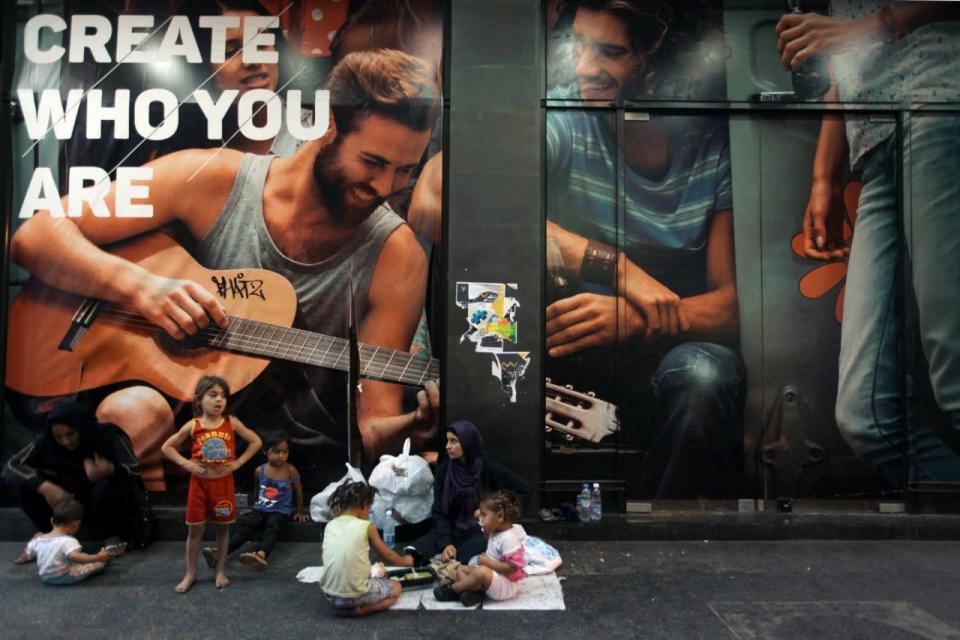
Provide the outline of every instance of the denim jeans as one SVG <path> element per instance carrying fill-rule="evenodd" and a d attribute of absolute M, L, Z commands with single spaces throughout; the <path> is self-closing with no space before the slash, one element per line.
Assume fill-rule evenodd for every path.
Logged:
<path fill-rule="evenodd" d="M 650 438 L 645 460 L 641 489 L 644 496 L 663 498 L 728 497 L 737 495 L 743 480 L 743 446 L 742 413 L 746 382 L 744 365 L 738 353 L 730 348 L 708 342 L 688 342 L 674 347 L 661 359 L 649 381 L 652 392 L 647 425 Z"/>
<path fill-rule="evenodd" d="M 930 424 L 911 420 L 907 438 L 902 427 L 904 405 L 901 389 L 913 386 L 902 382 L 911 368 L 898 357 L 901 339 L 909 347 L 913 335 L 901 336 L 902 320 L 897 310 L 916 308 L 916 326 L 928 368 L 919 375 L 928 375 L 934 397 L 954 433 L 960 428 L 960 116 L 907 115 L 904 131 L 904 225 L 914 299 L 898 304 L 898 270 L 904 266 L 898 253 L 897 158 L 895 139 L 889 139 L 865 155 L 863 181 L 847 274 L 841 342 L 836 420 L 844 437 L 855 453 L 871 464 L 891 486 L 899 486 L 905 453 L 909 452 L 910 478 L 917 480 L 960 481 L 960 455 L 937 434 Z"/>

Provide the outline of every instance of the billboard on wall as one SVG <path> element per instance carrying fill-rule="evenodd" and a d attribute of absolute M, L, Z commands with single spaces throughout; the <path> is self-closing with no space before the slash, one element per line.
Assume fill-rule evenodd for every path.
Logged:
<path fill-rule="evenodd" d="M 416 394 L 440 375 L 431 347 L 437 319 L 429 308 L 433 246 L 440 226 L 443 1 L 350 3 L 327 0 L 211 0 L 207 2 L 128 3 L 114 14 L 98 3 L 70 3 L 69 10 L 21 17 L 13 88 L 19 116 L 12 132 L 14 188 L 6 380 L 5 449 L 10 453 L 42 431 L 45 414 L 64 398 L 78 400 L 130 434 L 150 489 L 182 485 L 184 478 L 163 463 L 158 447 L 191 416 L 195 385 L 202 375 L 222 375 L 231 387 L 229 410 L 261 435 L 285 432 L 291 436 L 291 458 L 311 490 L 339 477 L 348 454 L 347 370 L 350 359 L 349 328 L 356 329 L 362 392 L 355 393 L 357 434 L 366 460 L 398 451 L 405 437 L 421 448 L 436 430 L 436 402 Z"/>
<path fill-rule="evenodd" d="M 864 496 L 960 479 L 953 383 L 944 375 L 960 363 L 956 326 L 960 300 L 934 273 L 957 270 L 960 253 L 929 235 L 944 226 L 945 195 L 956 187 L 940 180 L 950 163 L 941 152 L 956 142 L 957 62 L 960 33 L 955 10 L 941 2 L 884 8 L 884 3 L 832 2 L 818 14 L 773 7 L 727 7 L 715 0 L 565 0 L 547 3 L 546 126 L 546 477 L 556 481 L 602 480 L 631 498 L 834 497 Z M 781 103 L 848 103 L 844 114 L 779 109 Z M 846 25 L 843 38 L 825 40 L 820 30 Z"/>

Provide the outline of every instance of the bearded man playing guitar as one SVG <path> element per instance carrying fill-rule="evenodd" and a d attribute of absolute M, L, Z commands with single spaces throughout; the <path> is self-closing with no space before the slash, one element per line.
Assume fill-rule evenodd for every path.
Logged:
<path fill-rule="evenodd" d="M 290 157 L 255 156 L 227 149 L 182 151 L 154 160 L 149 200 L 154 212 L 151 218 L 97 217 L 86 202 L 80 217 L 56 218 L 40 210 L 13 235 L 11 258 L 46 284 L 77 295 L 101 299 L 131 309 L 179 341 L 231 323 L 223 303 L 237 291 L 224 286 L 214 289 L 192 280 L 167 277 L 101 248 L 160 228 L 183 227 L 197 244 L 191 253 L 208 269 L 264 269 L 278 273 L 291 282 L 296 295 L 296 326 L 310 332 L 345 336 L 352 289 L 356 306 L 360 341 L 388 350 L 407 351 L 422 311 L 426 283 L 426 257 L 409 227 L 385 203 L 390 196 L 406 187 L 412 170 L 420 163 L 440 107 L 436 73 L 425 62 L 398 51 L 382 50 L 349 54 L 332 70 L 328 80 L 332 118 L 324 138 L 306 143 Z M 367 457 L 398 448 L 404 437 L 413 436 L 416 445 L 437 428 L 438 383 L 424 379 L 416 410 L 402 414 L 402 387 L 384 382 L 366 381 L 358 400 L 357 421 Z M 102 398 L 97 417 L 119 424 L 130 434 L 146 466 L 165 437 L 173 418 L 168 402 L 156 391 L 143 386 L 128 387 Z M 336 385 L 319 370 L 308 373 L 307 385 L 320 399 L 335 398 L 328 416 L 339 432 L 321 428 L 303 439 L 343 449 L 343 380 Z M 113 183 L 104 202 L 115 213 L 116 187 Z M 277 415 L 271 424 L 247 423 L 275 429 L 284 419 Z M 286 420 L 297 423 L 296 410 L 287 410 Z M 250 388 L 256 406 L 258 383 Z M 287 380 L 274 385 L 283 394 Z M 268 301 L 270 292 L 258 291 Z"/>

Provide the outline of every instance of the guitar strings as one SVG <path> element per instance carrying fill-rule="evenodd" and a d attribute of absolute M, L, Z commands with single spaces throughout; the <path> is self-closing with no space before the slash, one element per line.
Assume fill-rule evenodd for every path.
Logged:
<path fill-rule="evenodd" d="M 375 347 L 361 345 L 362 376 L 383 379 L 421 386 L 425 380 L 436 379 L 439 375 L 439 362 L 394 350 L 378 355 Z M 218 348 L 267 351 L 264 355 L 271 355 L 312 365 L 318 365 L 317 349 L 323 346 L 323 338 L 318 338 L 316 345 L 312 346 L 313 354 L 307 354 L 303 348 L 312 349 L 306 343 L 292 351 L 290 346 L 272 338 L 219 330 L 203 329 L 200 336 L 208 338 L 211 346 Z M 349 356 L 346 352 L 348 346 L 343 339 L 327 336 L 331 343 L 325 352 L 319 356 L 319 365 L 346 371 L 348 366 L 340 361 Z M 148 321 L 137 318 L 121 320 L 121 324 L 134 324 L 150 332 L 160 329 Z M 333 347 L 340 343 L 339 353 Z M 377 365 L 381 368 L 379 373 L 375 370 Z M 373 348 L 374 354 L 366 355 Z M 281 353 L 278 344 L 285 353 Z"/>
<path fill-rule="evenodd" d="M 328 357 L 333 358 L 334 346 L 340 346 L 340 352 L 336 357 L 335 368 L 346 354 L 348 344 L 345 339 L 331 336 L 312 335 L 297 329 L 234 317 L 235 325 L 226 331 L 217 327 L 201 329 L 201 337 L 207 337 L 211 342 L 218 341 L 266 347 L 273 347 L 273 353 L 280 355 L 277 345 L 281 346 L 291 360 L 296 354 L 302 359 L 306 358 L 306 363 L 313 364 L 313 358 L 304 352 L 304 347 L 310 349 L 306 339 L 303 344 L 298 346 L 282 342 L 274 337 L 250 335 L 242 327 L 238 329 L 236 325 L 254 324 L 255 331 L 267 326 L 273 330 L 294 331 L 318 342 L 312 348 L 314 352 L 323 345 L 324 339 L 332 341 L 320 359 Z M 438 376 L 439 363 L 434 359 L 429 359 L 404 352 L 361 343 L 360 348 L 362 357 L 373 348 L 373 353 L 367 358 L 361 373 L 365 376 L 372 363 L 380 366 L 384 376 L 389 369 L 393 371 L 393 377 L 400 377 L 404 371 L 411 370 L 411 374 L 427 372 Z M 106 312 L 118 317 L 123 317 L 128 324 L 133 324 L 148 330 L 156 330 L 160 328 L 137 314 L 114 308 Z M 391 362 L 398 354 L 407 360 L 405 364 L 402 360 L 395 364 Z M 296 353 L 292 352 L 291 347 L 296 348 Z M 412 375 L 403 377 L 412 379 Z M 394 373 L 399 369 L 401 374 Z M 425 374 L 418 377 L 425 378 Z"/>
<path fill-rule="evenodd" d="M 270 348 L 274 355 L 280 355 L 280 349 L 284 350 L 286 359 L 291 359 L 315 365 L 316 351 L 323 346 L 325 339 L 331 343 L 320 357 L 321 366 L 346 369 L 346 365 L 340 365 L 340 361 L 346 354 L 349 343 L 345 338 L 312 334 L 298 329 L 236 317 L 230 318 L 237 325 L 225 330 L 215 326 L 202 329 L 198 335 L 209 340 L 212 346 L 219 346 L 214 342 L 219 341 L 221 346 L 239 346 Z M 439 377 L 439 364 L 437 360 L 382 347 L 361 343 L 359 347 L 362 363 L 361 376 L 390 377 L 405 382 L 416 380 L 416 384 L 422 385 L 425 380 Z M 112 306 L 103 313 L 122 323 L 153 331 L 161 329 L 157 326 L 136 313 Z M 274 334 L 279 330 L 286 332 L 296 332 L 305 338 L 300 346 L 270 336 L 249 334 L 245 329 L 251 326 L 255 330 L 273 329 Z M 340 346 L 340 353 L 334 358 L 334 346 Z M 369 369 L 380 366 L 380 374 Z M 312 350 L 314 354 L 307 354 L 304 349 Z M 314 340 L 317 344 L 309 345 L 309 340 Z M 334 365 L 325 364 L 333 359 Z"/>

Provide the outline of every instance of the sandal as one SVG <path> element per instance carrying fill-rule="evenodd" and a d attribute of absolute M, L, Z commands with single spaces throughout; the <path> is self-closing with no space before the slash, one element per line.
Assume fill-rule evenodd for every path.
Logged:
<path fill-rule="evenodd" d="M 247 552 L 240 555 L 239 560 L 242 563 L 259 571 L 261 571 L 267 568 L 268 564 L 267 560 L 257 553 L 255 552 Z"/>

